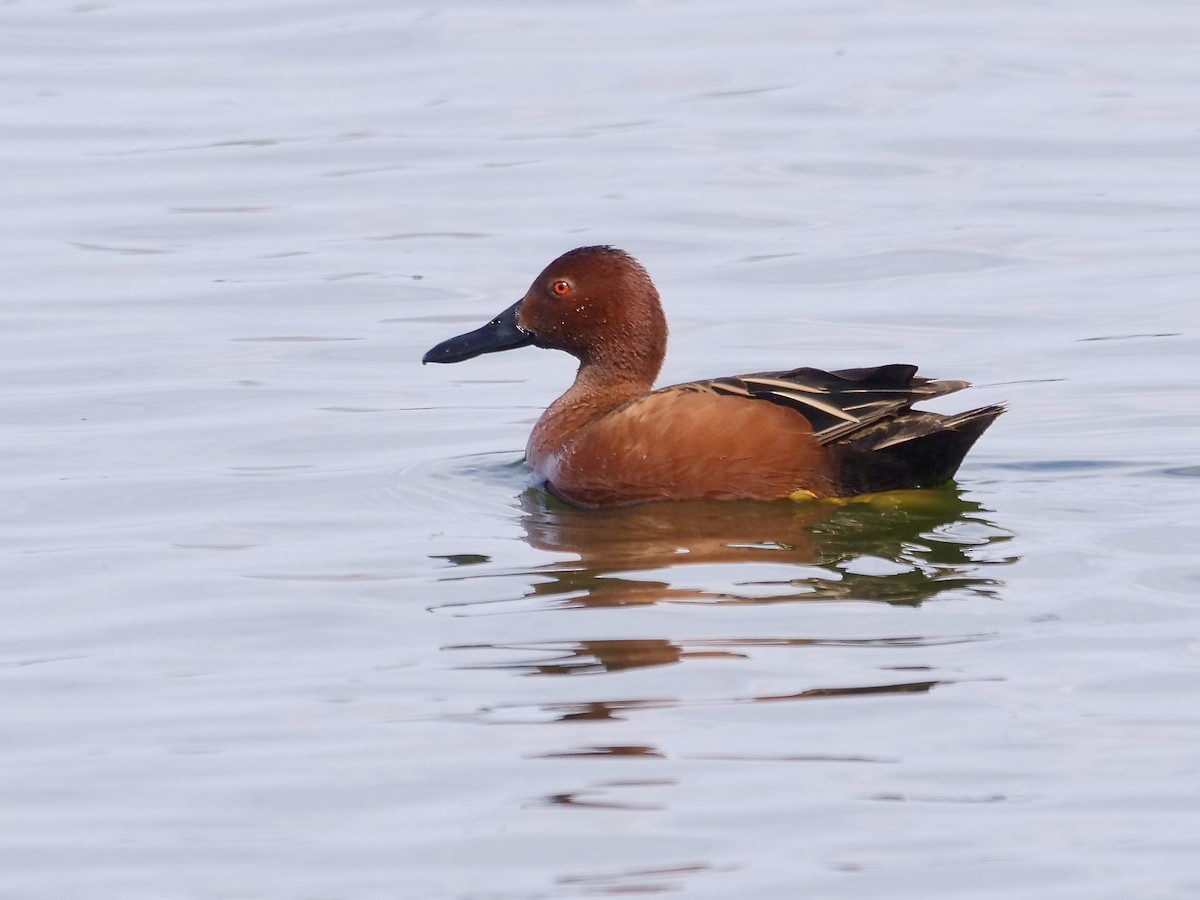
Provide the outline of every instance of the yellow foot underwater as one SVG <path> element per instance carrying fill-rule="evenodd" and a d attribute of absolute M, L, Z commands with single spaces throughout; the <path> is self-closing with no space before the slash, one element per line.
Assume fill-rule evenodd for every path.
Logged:
<path fill-rule="evenodd" d="M 813 502 L 840 507 L 855 504 L 864 504 L 883 509 L 906 510 L 918 511 L 944 507 L 949 497 L 958 499 L 952 483 L 935 488 L 900 489 L 881 492 L 861 494 L 848 497 L 820 497 L 806 489 L 799 489 L 789 494 L 788 499 L 800 502 Z"/>

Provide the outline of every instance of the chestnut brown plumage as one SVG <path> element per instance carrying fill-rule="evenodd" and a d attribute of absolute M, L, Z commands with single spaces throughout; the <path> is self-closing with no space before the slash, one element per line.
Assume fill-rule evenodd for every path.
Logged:
<path fill-rule="evenodd" d="M 968 382 L 918 377 L 916 366 L 897 364 L 829 372 L 809 368 L 718 378 L 652 389 L 666 353 L 667 327 L 657 290 L 641 265 L 622 250 L 599 245 L 568 251 L 545 268 L 522 299 L 480 329 L 442 342 L 425 355 L 423 362 L 458 362 L 478 355 L 531 344 L 572 353 L 581 363 L 574 384 L 544 412 L 534 428 L 525 451 L 529 463 L 555 494 L 576 505 L 595 506 L 678 499 L 776 499 L 804 493 L 827 499 L 896 489 L 932 487 L 952 479 L 970 447 L 1005 408 L 995 404 L 952 415 L 911 409 L 914 403 L 967 388 Z"/>

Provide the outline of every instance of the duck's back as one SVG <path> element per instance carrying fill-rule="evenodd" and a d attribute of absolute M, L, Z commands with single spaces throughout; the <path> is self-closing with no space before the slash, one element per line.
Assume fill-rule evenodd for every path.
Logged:
<path fill-rule="evenodd" d="M 586 422 L 573 421 L 569 432 L 556 435 L 545 452 L 531 454 L 530 461 L 564 500 L 583 505 L 625 504 L 664 499 L 777 499 L 801 491 L 825 498 L 904 488 L 935 486 L 951 478 L 974 441 L 1003 410 L 996 405 L 950 416 L 910 409 L 913 403 L 967 387 L 966 381 L 939 381 L 918 377 L 914 366 L 891 365 L 876 368 L 827 372 L 810 369 L 769 372 L 676 385 L 639 396 Z"/>

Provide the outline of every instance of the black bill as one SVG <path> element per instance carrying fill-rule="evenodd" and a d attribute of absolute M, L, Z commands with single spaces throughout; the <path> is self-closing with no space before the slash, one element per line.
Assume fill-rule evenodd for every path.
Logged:
<path fill-rule="evenodd" d="M 482 354 L 526 346 L 534 343 L 534 336 L 517 325 L 516 315 L 520 300 L 479 329 L 443 341 L 428 351 L 422 359 L 422 363 L 452 363 L 467 360 Z"/>

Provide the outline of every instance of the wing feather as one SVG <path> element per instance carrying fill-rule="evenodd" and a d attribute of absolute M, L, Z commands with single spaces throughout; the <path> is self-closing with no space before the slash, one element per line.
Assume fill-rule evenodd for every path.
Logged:
<path fill-rule="evenodd" d="M 861 430 L 909 409 L 914 403 L 960 390 L 970 385 L 966 381 L 937 380 L 917 376 L 915 365 L 892 364 L 873 368 L 827 371 L 811 368 L 751 374 L 700 381 L 676 386 L 665 390 L 698 391 L 763 400 L 794 409 L 808 419 L 819 443 L 828 444 L 844 440 Z"/>

